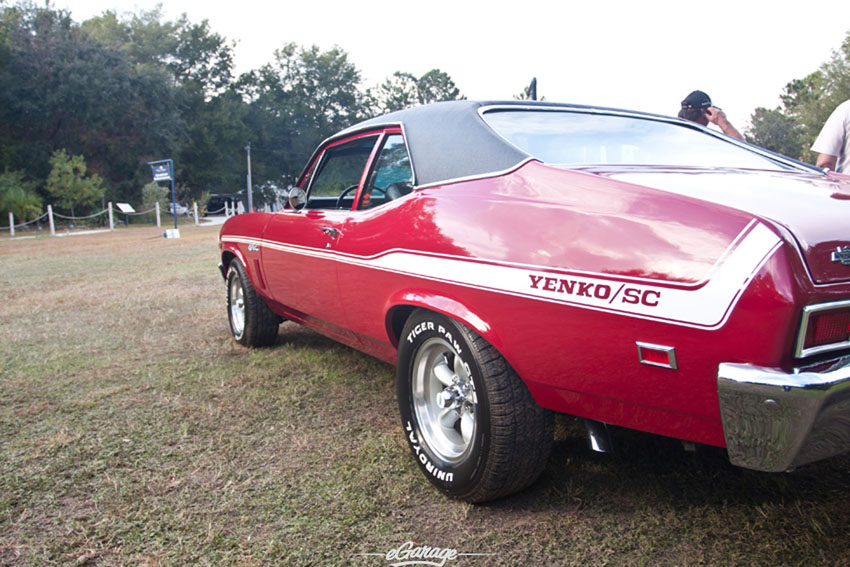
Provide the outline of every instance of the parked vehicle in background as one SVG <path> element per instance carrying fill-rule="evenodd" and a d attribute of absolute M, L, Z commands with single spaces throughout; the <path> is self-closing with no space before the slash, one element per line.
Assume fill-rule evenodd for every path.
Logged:
<path fill-rule="evenodd" d="M 238 194 L 210 194 L 207 204 L 207 215 L 216 215 L 225 213 L 225 208 L 235 208 L 237 202 L 238 202 L 242 199 L 242 195 Z"/>
<path fill-rule="evenodd" d="M 220 233 L 221 270 L 226 282 L 229 325 L 237 342 L 254 347 L 275 343 L 279 322 L 287 318 L 395 365 L 402 430 L 417 464 L 436 487 L 454 497 L 476 503 L 513 493 L 533 483 L 546 464 L 553 436 L 553 410 L 583 418 L 595 448 L 608 447 L 607 423 L 727 449 L 733 464 L 763 471 L 782 471 L 850 450 L 850 178 L 819 170 L 678 119 L 621 110 L 547 103 L 458 101 L 413 108 L 363 122 L 323 142 L 309 160 L 290 196 L 290 207 L 280 212 L 241 215 L 227 220 Z"/>
<path fill-rule="evenodd" d="M 169 214 L 174 214 L 176 210 L 176 215 L 181 216 L 190 214 L 190 209 L 186 206 L 179 203 L 171 203 L 168 210 Z"/>

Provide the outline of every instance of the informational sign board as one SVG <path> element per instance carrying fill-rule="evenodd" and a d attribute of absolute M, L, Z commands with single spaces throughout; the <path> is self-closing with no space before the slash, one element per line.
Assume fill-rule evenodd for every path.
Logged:
<path fill-rule="evenodd" d="M 158 164 L 152 164 L 153 181 L 168 181 L 172 179 L 172 175 L 170 165 L 169 163 L 162 163 Z"/>
<path fill-rule="evenodd" d="M 116 203 L 116 207 L 118 208 L 120 212 L 125 213 L 135 213 L 134 209 L 130 204 L 126 203 Z"/>

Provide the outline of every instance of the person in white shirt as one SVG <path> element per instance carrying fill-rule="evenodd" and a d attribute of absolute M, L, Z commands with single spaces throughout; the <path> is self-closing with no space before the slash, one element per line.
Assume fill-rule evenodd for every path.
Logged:
<path fill-rule="evenodd" d="M 836 172 L 850 175 L 850 99 L 836 107 L 826 122 L 811 149 L 819 154 L 815 162 L 818 167 L 827 168 Z"/>

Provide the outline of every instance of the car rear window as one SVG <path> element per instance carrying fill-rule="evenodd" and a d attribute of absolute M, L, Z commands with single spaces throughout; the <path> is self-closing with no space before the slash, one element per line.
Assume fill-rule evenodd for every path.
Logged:
<path fill-rule="evenodd" d="M 675 123 L 640 117 L 557 110 L 492 110 L 484 113 L 483 118 L 491 127 L 510 142 L 530 155 L 548 164 L 566 166 L 615 165 L 641 165 L 719 167 L 758 169 L 790 169 L 787 165 L 702 131 Z"/>

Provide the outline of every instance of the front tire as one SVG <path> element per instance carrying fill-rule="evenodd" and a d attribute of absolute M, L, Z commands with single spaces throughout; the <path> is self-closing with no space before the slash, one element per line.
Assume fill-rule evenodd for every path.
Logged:
<path fill-rule="evenodd" d="M 270 310 L 265 302 L 256 292 L 241 262 L 237 259 L 232 259 L 227 274 L 226 282 L 227 294 L 227 312 L 231 332 L 235 340 L 242 345 L 250 347 L 259 347 L 271 345 L 276 341 L 280 318 Z"/>
<path fill-rule="evenodd" d="M 494 347 L 466 326 L 445 316 L 419 309 L 408 320 L 400 338 L 397 368 L 398 399 L 404 432 L 417 463 L 430 482 L 452 497 L 471 502 L 482 502 L 515 493 L 531 485 L 543 471 L 550 453 L 553 436 L 553 414 L 536 404 L 525 385 Z"/>

